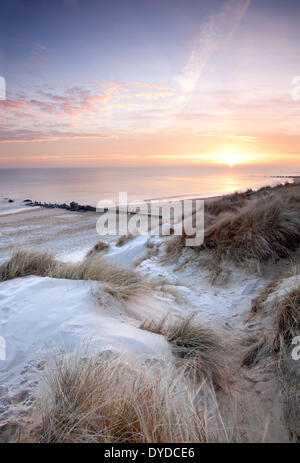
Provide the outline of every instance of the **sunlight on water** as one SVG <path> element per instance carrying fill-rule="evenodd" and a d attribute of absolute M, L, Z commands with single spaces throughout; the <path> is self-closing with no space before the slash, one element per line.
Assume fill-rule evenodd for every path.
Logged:
<path fill-rule="evenodd" d="M 263 185 L 272 183 L 276 180 L 264 176 L 283 175 L 283 167 L 273 168 L 269 166 L 264 168 L 245 168 L 182 166 L 174 166 L 146 167 L 114 167 L 92 168 L 32 169 L 0 169 L 0 198 L 8 197 L 19 200 L 28 199 L 53 202 L 67 202 L 74 201 L 94 205 L 100 200 L 109 199 L 116 200 L 120 191 L 128 192 L 128 199 L 153 199 L 215 196 L 249 188 L 257 188 Z M 290 169 L 286 169 L 284 173 L 288 175 L 297 174 Z"/>

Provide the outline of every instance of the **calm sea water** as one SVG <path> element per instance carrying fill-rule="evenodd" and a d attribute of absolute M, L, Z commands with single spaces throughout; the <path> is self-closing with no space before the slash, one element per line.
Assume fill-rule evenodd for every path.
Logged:
<path fill-rule="evenodd" d="M 241 167 L 228 168 L 224 167 L 172 166 L 147 167 L 108 167 L 86 168 L 70 168 L 0 169 L 0 198 L 8 197 L 18 200 L 29 199 L 42 201 L 57 202 L 69 202 L 73 200 L 80 203 L 94 205 L 100 200 L 117 200 L 119 191 L 128 192 L 128 199 L 159 199 L 193 197 L 208 197 L 245 189 L 249 187 L 256 188 L 263 185 L 273 183 L 274 179 L 264 177 L 274 175 L 300 175 L 292 168 L 274 167 L 270 166 L 262 168 L 253 167 L 249 168 Z"/>

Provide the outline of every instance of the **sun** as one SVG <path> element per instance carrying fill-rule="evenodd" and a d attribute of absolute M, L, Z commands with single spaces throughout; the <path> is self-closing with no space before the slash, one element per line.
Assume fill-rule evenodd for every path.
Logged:
<path fill-rule="evenodd" d="M 219 163 L 226 164 L 230 167 L 234 167 L 237 164 L 241 164 L 246 162 L 249 161 L 249 154 L 233 148 L 227 148 L 222 150 L 214 155 L 214 160 Z"/>

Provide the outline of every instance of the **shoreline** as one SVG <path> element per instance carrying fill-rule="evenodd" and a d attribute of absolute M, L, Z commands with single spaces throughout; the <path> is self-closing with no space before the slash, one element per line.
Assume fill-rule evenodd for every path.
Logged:
<path fill-rule="evenodd" d="M 38 201 L 29 199 L 25 199 L 20 201 L 23 207 L 19 209 L 10 209 L 6 211 L 0 212 L 0 217 L 2 217 L 13 214 L 24 212 L 30 207 L 35 208 L 60 209 L 72 212 L 77 212 L 81 213 L 86 212 L 97 212 L 97 207 L 86 204 L 80 204 L 74 201 L 67 203 L 66 202 L 60 203 L 54 202 L 56 203 Z M 148 206 L 152 203 L 154 205 L 161 205 L 172 202 L 182 202 L 187 200 L 196 201 L 206 201 L 208 202 L 222 199 L 223 198 L 235 194 L 243 194 L 249 191 L 249 194 L 254 194 L 264 188 L 274 188 L 276 185 L 267 184 L 256 189 L 248 188 L 238 191 L 234 191 L 218 195 L 201 197 L 192 197 L 188 196 L 184 197 L 180 196 L 172 196 L 161 198 L 145 199 L 139 203 L 145 202 Z M 300 182 L 300 176 L 273 176 L 270 178 L 285 179 L 293 179 L 295 184 Z M 8 198 L 2 198 L 9 203 L 15 203 L 15 200 Z M 108 212 L 110 208 L 103 208 L 103 213 Z M 117 215 L 119 212 L 119 206 L 117 204 L 116 209 Z M 139 202 L 135 203 L 138 207 Z M 131 215 L 135 213 L 127 213 Z M 174 199 L 179 198 L 181 199 Z"/>
<path fill-rule="evenodd" d="M 258 268 L 232 260 L 215 261 L 217 248 L 198 249 L 178 248 L 177 237 L 141 235 L 133 237 L 119 245 L 117 235 L 101 237 L 106 246 L 99 249 L 99 237 L 95 226 L 98 216 L 94 213 L 87 213 L 83 220 L 80 214 L 68 214 L 65 210 L 41 208 L 36 214 L 33 208 L 27 207 L 28 214 L 9 215 L 0 222 L 0 264 L 4 264 L 0 292 L 0 311 L 3 315 L 0 325 L 0 334 L 5 333 L 8 356 L 5 364 L 0 365 L 5 370 L 5 396 L 0 398 L 0 422 L 6 420 L 0 439 L 8 439 L 12 419 L 22 429 L 28 430 L 32 423 L 22 413 L 28 402 L 35 408 L 41 382 L 40 367 L 52 353 L 51 346 L 59 340 L 73 356 L 77 352 L 74 346 L 81 346 L 88 338 L 100 352 L 116 352 L 125 356 L 127 365 L 140 366 L 139 360 L 152 358 L 167 366 L 173 365 L 177 358 L 168 339 L 151 330 L 167 317 L 171 327 L 182 321 L 196 320 L 202 331 L 213 333 L 217 343 L 225 339 L 217 377 L 224 389 L 221 396 L 228 415 L 235 412 L 231 410 L 232 396 L 226 394 L 227 374 L 222 368 L 224 353 L 228 372 L 234 372 L 230 386 L 236 400 L 243 408 L 255 403 L 265 417 L 271 404 L 274 429 L 270 427 L 270 435 L 273 439 L 284 410 L 283 391 L 279 391 L 275 373 L 263 372 L 270 357 L 255 357 L 252 363 L 244 363 L 257 340 L 264 349 L 266 336 L 276 332 L 276 322 L 279 312 L 267 298 L 262 303 L 262 295 L 266 294 L 284 307 L 286 290 L 292 291 L 293 285 L 300 282 L 300 275 L 291 276 L 290 260 L 279 254 L 276 263 L 270 260 Z M 274 203 L 286 194 L 286 206 L 290 205 L 290 211 L 299 210 L 300 185 L 289 183 L 275 187 L 265 187 L 260 191 L 247 191 L 224 199 L 216 210 L 214 204 L 207 208 L 217 222 L 220 213 L 231 209 L 232 220 L 242 214 L 251 233 L 241 231 L 256 242 L 257 235 L 268 238 L 269 234 L 263 222 L 267 223 Z M 285 212 L 275 216 L 275 230 L 270 232 L 276 240 L 277 223 L 288 231 L 297 221 L 294 214 L 288 215 L 294 222 L 285 221 Z M 228 249 L 235 245 L 234 235 L 224 243 Z M 283 423 L 279 434 L 284 437 L 290 428 Z M 264 213 L 256 216 L 256 205 L 259 211 L 261 197 Z M 13 265 L 6 265 L 18 249 Z M 169 370 L 165 368 L 162 377 L 165 381 Z M 279 248 L 276 243 L 271 247 L 275 254 Z M 87 255 L 94 255 L 98 259 L 86 260 Z M 254 337 L 254 344 L 243 344 Z M 299 262 L 299 255 L 293 252 L 293 257 Z M 252 308 L 262 304 L 257 313 Z M 86 352 L 81 352 L 82 358 L 86 358 Z M 208 200 L 218 202 L 214 196 Z M 296 429 L 291 421 L 291 430 Z M 289 246 L 288 238 L 284 245 Z"/>

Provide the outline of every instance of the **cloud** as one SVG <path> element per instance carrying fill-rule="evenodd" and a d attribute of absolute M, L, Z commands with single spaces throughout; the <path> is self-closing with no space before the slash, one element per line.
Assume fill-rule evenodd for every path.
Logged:
<path fill-rule="evenodd" d="M 40 101 L 35 99 L 33 99 L 29 101 L 30 105 L 36 106 L 38 108 L 42 111 L 48 113 L 55 113 L 56 111 L 56 107 L 53 103 L 49 103 L 44 101 Z"/>
<path fill-rule="evenodd" d="M 260 140 L 258 136 L 254 136 L 236 135 L 232 135 L 228 134 L 227 137 L 232 139 L 236 139 L 240 141 L 248 142 L 252 142 L 256 143 L 260 141 Z"/>
<path fill-rule="evenodd" d="M 128 95 L 122 95 L 122 98 L 137 98 L 149 100 L 156 100 L 166 98 L 172 96 L 174 96 L 174 92 L 166 91 L 161 91 L 157 92 L 140 92 L 132 93 Z"/>
<path fill-rule="evenodd" d="M 49 113 L 55 113 L 59 115 L 67 115 L 77 118 L 82 114 L 87 113 L 94 115 L 105 109 L 120 107 L 124 108 L 127 106 L 118 104 L 121 99 L 126 99 L 157 100 L 173 96 L 174 92 L 169 91 L 166 87 L 159 85 L 140 82 L 130 83 L 125 84 L 121 82 L 107 82 L 105 88 L 97 91 L 85 88 L 81 86 L 77 86 L 66 89 L 62 94 L 47 92 L 42 91 L 39 98 L 34 98 L 29 100 L 29 104 L 33 106 L 42 112 Z M 143 87 L 143 91 L 139 90 Z M 145 91 L 148 87 L 149 91 Z"/>
<path fill-rule="evenodd" d="M 119 116 L 121 111 L 130 111 L 130 112 L 153 109 L 161 111 L 166 108 L 156 103 L 160 100 L 174 96 L 174 92 L 162 85 L 153 83 L 141 82 L 97 81 L 85 84 L 87 86 L 79 85 L 58 90 L 50 87 L 31 89 L 25 93 L 23 89 L 16 97 L 1 102 L 0 109 L 5 110 L 4 118 L 9 120 L 16 131 L 21 123 L 21 119 L 32 119 L 32 125 L 39 117 L 41 133 L 44 125 L 49 121 L 59 129 L 64 120 L 70 123 L 77 121 L 84 125 L 91 124 L 92 131 L 93 124 L 100 121 L 99 117 L 108 119 L 113 113 Z M 124 99 L 129 101 L 124 103 Z"/>
<path fill-rule="evenodd" d="M 108 140 L 113 139 L 117 139 L 120 137 L 117 135 L 108 135 L 86 134 L 59 134 L 51 136 L 37 136 L 36 133 L 33 133 L 30 138 L 30 134 L 19 135 L 19 138 L 6 138 L 0 139 L 0 144 L 15 143 L 36 143 L 49 142 L 61 140 L 82 140 L 80 139 L 89 140 L 99 140 L 104 139 Z M 14 134 L 14 136 L 18 136 L 18 134 Z"/>
<path fill-rule="evenodd" d="M 194 46 L 191 50 L 183 70 L 173 77 L 171 83 L 170 88 L 164 91 L 169 91 L 172 95 L 166 94 L 168 104 L 158 112 L 147 127 L 147 131 L 156 132 L 161 132 L 164 130 L 172 130 L 172 128 L 177 126 L 181 116 L 187 121 L 186 115 L 183 111 L 195 96 L 195 90 L 198 83 L 205 68 L 216 53 L 226 48 L 233 36 L 251 4 L 251 0 L 226 0 L 216 13 L 212 15 L 200 25 L 198 34 L 194 38 Z M 211 102 L 206 106 L 204 101 L 207 95 L 203 94 L 202 103 L 202 107 L 206 107 L 205 113 L 194 116 L 190 119 L 197 118 L 206 121 L 207 117 L 217 119 L 226 116 L 230 116 L 230 108 L 227 100 L 223 108 L 219 103 L 217 108 L 214 107 L 217 96 L 215 91 Z M 150 101 L 151 97 L 149 94 L 148 98 Z"/>
<path fill-rule="evenodd" d="M 35 43 L 34 48 L 37 50 L 45 50 L 48 48 L 44 45 L 39 43 Z"/>
<path fill-rule="evenodd" d="M 188 61 L 181 74 L 175 76 L 174 80 L 181 94 L 177 103 L 177 112 L 182 110 L 185 105 L 189 102 L 196 85 L 199 80 L 202 73 L 208 62 L 215 52 L 223 48 L 235 32 L 251 3 L 251 0 L 230 0 L 225 2 L 218 14 L 213 16 L 201 26 L 198 40 L 196 45 L 189 56 Z"/>
<path fill-rule="evenodd" d="M 166 90 L 167 88 L 167 86 L 160 84 L 149 83 L 143 82 L 139 82 L 139 81 L 137 82 L 132 82 L 131 86 L 138 88 L 144 88 L 157 89 Z"/>
<path fill-rule="evenodd" d="M 0 100 L 0 110 L 1 108 L 1 107 L 5 109 L 11 109 L 16 110 L 23 109 L 26 105 L 27 107 L 27 103 L 26 101 L 8 100 Z"/>

